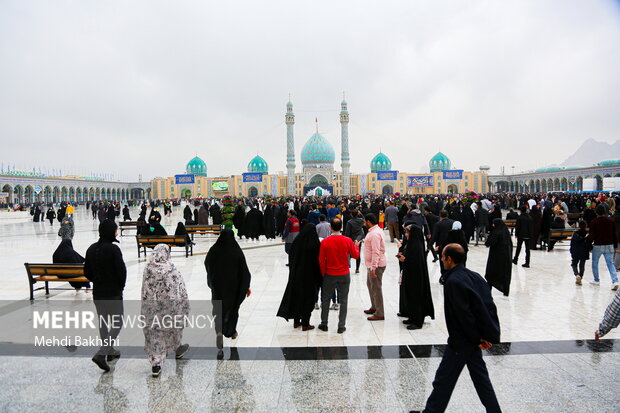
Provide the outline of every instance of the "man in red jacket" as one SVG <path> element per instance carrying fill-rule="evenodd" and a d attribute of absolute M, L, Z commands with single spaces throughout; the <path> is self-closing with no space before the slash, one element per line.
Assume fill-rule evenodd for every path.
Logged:
<path fill-rule="evenodd" d="M 328 330 L 329 303 L 336 287 L 338 287 L 340 304 L 339 315 L 338 333 L 343 333 L 346 329 L 347 302 L 350 283 L 350 275 L 349 262 L 350 258 L 355 259 L 359 258 L 359 241 L 354 242 L 349 238 L 341 235 L 342 221 L 338 218 L 333 218 L 330 222 L 332 234 L 321 242 L 319 257 L 320 266 L 323 277 L 323 282 L 321 292 L 321 300 L 322 304 L 321 313 L 321 324 L 317 327 L 324 332 Z"/>

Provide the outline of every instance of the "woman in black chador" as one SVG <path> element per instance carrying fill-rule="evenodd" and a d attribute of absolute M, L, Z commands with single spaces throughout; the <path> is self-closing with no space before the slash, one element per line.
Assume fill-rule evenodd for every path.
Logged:
<path fill-rule="evenodd" d="M 53 254 L 53 258 L 52 262 L 55 264 L 81 264 L 85 262 L 85 259 L 77 252 L 73 248 L 71 239 L 63 239 Z M 85 288 L 90 288 L 90 283 L 86 282 L 69 282 L 71 286 L 77 290 L 79 290 L 84 287 Z"/>
<path fill-rule="evenodd" d="M 239 308 L 244 299 L 251 294 L 250 285 L 251 275 L 248 268 L 245 257 L 231 229 L 226 228 L 221 233 L 218 239 L 210 249 L 205 260 L 205 266 L 207 273 L 207 282 L 212 294 L 212 301 L 221 301 L 221 309 L 217 310 L 217 305 L 213 315 L 216 315 L 216 331 L 218 335 L 218 348 L 222 346 L 221 335 L 235 339 L 238 335 L 236 328 L 239 316 Z"/>
<path fill-rule="evenodd" d="M 301 325 L 303 332 L 314 328 L 309 322 L 311 313 L 317 300 L 319 288 L 322 282 L 319 260 L 320 241 L 317 234 L 315 225 L 308 223 L 303 228 L 292 244 L 289 256 L 289 279 L 277 315 L 287 320 L 293 318 L 295 329 Z"/>
<path fill-rule="evenodd" d="M 263 213 L 252 204 L 250 211 L 246 214 L 243 228 L 244 234 L 248 239 L 253 239 L 258 240 L 260 236 L 264 234 L 264 230 Z"/>
<path fill-rule="evenodd" d="M 512 242 L 510 234 L 504 221 L 500 219 L 494 219 L 492 225 L 492 230 L 488 239 L 486 240 L 485 245 L 490 248 L 487 261 L 485 277 L 490 287 L 494 287 L 500 291 L 506 296 L 508 296 L 510 287 L 512 266 L 511 260 L 512 254 Z"/>
<path fill-rule="evenodd" d="M 431 294 L 429 276 L 425 251 L 426 245 L 421 228 L 415 225 L 411 225 L 405 228 L 405 236 L 407 239 L 404 252 L 398 254 L 399 260 L 402 264 L 402 284 L 404 296 L 404 305 L 406 313 L 400 315 L 408 317 L 403 323 L 408 325 L 408 329 L 413 330 L 422 328 L 425 317 L 429 316 L 434 320 L 434 307 Z"/>

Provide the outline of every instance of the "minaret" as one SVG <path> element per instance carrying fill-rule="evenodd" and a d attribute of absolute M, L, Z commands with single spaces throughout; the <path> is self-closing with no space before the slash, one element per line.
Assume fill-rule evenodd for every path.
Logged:
<path fill-rule="evenodd" d="M 287 195 L 295 195 L 295 165 L 294 142 L 294 119 L 293 106 L 289 96 L 289 100 L 287 104 L 287 111 L 285 116 L 285 120 L 287 127 Z"/>
<path fill-rule="evenodd" d="M 340 120 L 341 126 L 341 157 L 342 181 L 343 195 L 351 195 L 350 180 L 350 174 L 349 167 L 350 169 L 349 144 L 348 132 L 349 114 L 347 108 L 347 104 L 343 91 L 343 100 L 341 104 Z"/>

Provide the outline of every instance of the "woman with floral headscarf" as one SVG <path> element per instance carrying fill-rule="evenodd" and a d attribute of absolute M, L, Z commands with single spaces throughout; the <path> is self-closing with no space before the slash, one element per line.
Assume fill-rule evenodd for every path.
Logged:
<path fill-rule="evenodd" d="M 170 260 L 170 248 L 163 244 L 156 245 L 143 274 L 142 297 L 142 305 L 141 312 L 145 320 L 145 326 L 143 330 L 145 337 L 145 350 L 151 363 L 153 377 L 159 376 L 161 369 L 161 365 L 169 352 L 174 352 L 177 359 L 181 359 L 190 347 L 186 344 L 181 345 L 183 326 L 166 326 L 160 321 L 167 319 L 189 315 L 189 301 L 184 281 L 180 273 Z"/>

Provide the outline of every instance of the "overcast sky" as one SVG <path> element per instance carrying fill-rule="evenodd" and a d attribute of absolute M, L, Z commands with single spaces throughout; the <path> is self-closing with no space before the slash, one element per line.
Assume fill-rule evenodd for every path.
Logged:
<path fill-rule="evenodd" d="M 286 145 L 285 106 L 291 92 L 296 114 L 295 137 L 297 168 L 301 171 L 300 149 L 315 130 L 314 121 L 318 116 L 320 129 L 336 149 L 336 167 L 340 170 L 340 143 L 339 104 L 346 90 L 351 120 L 349 131 L 352 172 L 369 172 L 369 161 L 380 149 L 390 157 L 396 170 L 417 173 L 439 149 L 451 158 L 454 167 L 476 170 L 483 163 L 497 173 L 502 166 L 526 169 L 562 162 L 588 138 L 614 143 L 620 136 L 620 2 L 611 0 L 505 1 L 339 1 L 327 0 L 206 2 L 202 1 L 0 1 L 0 161 L 28 170 L 34 166 L 77 173 L 114 172 L 125 180 L 182 173 L 188 160 L 197 154 L 207 162 L 209 176 L 245 173 L 248 161 L 258 152 L 268 161 L 271 173 L 285 170 Z"/>

